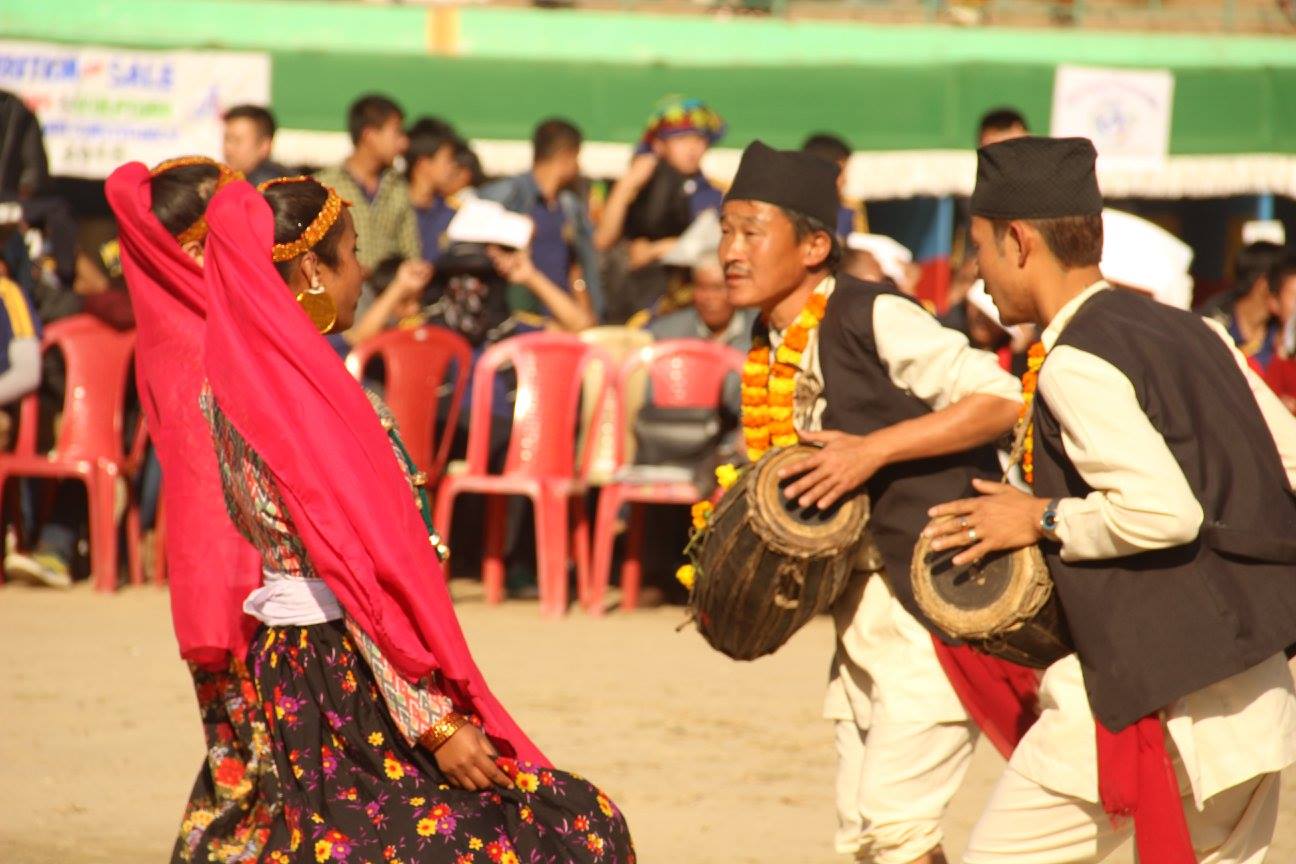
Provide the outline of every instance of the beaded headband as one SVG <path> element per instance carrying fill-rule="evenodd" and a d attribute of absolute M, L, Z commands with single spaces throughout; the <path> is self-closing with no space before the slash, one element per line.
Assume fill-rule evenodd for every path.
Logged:
<path fill-rule="evenodd" d="M 150 176 L 155 177 L 175 168 L 197 165 L 211 166 L 217 169 L 218 176 L 213 194 L 227 184 L 245 178 L 241 172 L 208 157 L 194 155 L 173 158 L 161 162 L 150 171 Z M 193 224 L 176 236 L 177 242 L 182 246 L 192 242 L 200 242 L 205 238 L 208 228 L 204 217 L 200 216 Z"/>
<path fill-rule="evenodd" d="M 276 264 L 291 260 L 308 251 L 320 242 L 337 221 L 344 207 L 349 207 L 351 203 L 342 199 L 334 189 L 319 182 L 313 178 L 304 176 L 278 178 L 266 181 L 258 185 L 257 190 L 263 193 L 272 186 L 291 183 L 310 182 L 321 186 L 327 191 L 327 198 L 319 212 L 309 225 L 305 226 L 300 236 L 294 241 L 274 244 L 272 248 L 272 259 Z"/>

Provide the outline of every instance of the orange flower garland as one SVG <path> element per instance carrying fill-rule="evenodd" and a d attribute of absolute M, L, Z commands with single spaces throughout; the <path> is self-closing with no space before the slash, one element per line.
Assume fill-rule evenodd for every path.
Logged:
<path fill-rule="evenodd" d="M 1033 435 L 1034 431 L 1031 413 L 1033 401 L 1037 386 L 1039 373 L 1045 359 L 1046 351 L 1042 343 L 1037 341 L 1028 349 L 1027 370 L 1022 376 L 1023 394 L 1023 404 L 1018 422 L 1025 425 L 1025 431 L 1022 439 L 1021 470 L 1023 480 L 1033 487 L 1034 471 L 1033 451 L 1034 447 Z"/>
<path fill-rule="evenodd" d="M 827 295 L 815 291 L 784 334 L 783 341 L 771 359 L 771 348 L 767 335 L 755 338 L 743 367 L 742 382 L 742 426 L 749 461 L 756 462 L 772 447 L 786 447 L 797 443 L 793 414 L 796 376 L 799 372 L 803 353 L 809 342 L 810 332 L 819 326 L 826 311 Z"/>

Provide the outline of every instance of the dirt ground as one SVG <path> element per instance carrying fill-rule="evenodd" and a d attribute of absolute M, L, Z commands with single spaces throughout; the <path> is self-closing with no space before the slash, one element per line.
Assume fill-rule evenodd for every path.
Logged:
<path fill-rule="evenodd" d="M 644 863 L 694 864 L 749 862 L 845 863 L 833 852 L 832 729 L 818 715 L 832 637 L 828 620 L 816 620 L 777 655 L 752 664 L 737 664 L 710 650 L 693 631 L 674 632 L 683 616 L 679 609 L 650 610 L 596 620 L 577 613 L 559 621 L 541 620 L 533 603 L 484 607 L 473 587 L 456 583 L 460 613 L 479 662 L 500 697 L 556 764 L 594 778 L 625 809 Z M 177 657 L 165 592 L 151 587 L 98 596 L 83 586 L 66 593 L 7 586 L 0 588 L 0 652 L 6 672 L 0 677 L 0 864 L 139 864 L 166 861 L 186 795 L 201 760 L 201 734 L 187 672 Z M 956 862 L 981 803 L 1003 763 L 984 743 L 948 818 L 948 850 Z M 1296 861 L 1296 808 L 1290 775 L 1272 862 Z"/>

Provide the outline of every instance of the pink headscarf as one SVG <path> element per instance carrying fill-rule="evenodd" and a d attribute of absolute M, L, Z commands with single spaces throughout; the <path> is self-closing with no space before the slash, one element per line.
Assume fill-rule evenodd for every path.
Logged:
<path fill-rule="evenodd" d="M 256 622 L 241 612 L 244 598 L 261 584 L 260 556 L 236 530 L 227 515 L 210 431 L 197 403 L 205 375 L 201 357 L 206 309 L 202 271 L 151 212 L 151 176 L 148 168 L 135 161 L 119 167 L 106 181 L 105 192 L 118 221 L 122 264 L 137 323 L 136 362 L 137 386 L 151 437 L 163 470 L 163 499 L 167 530 L 166 551 L 173 624 L 182 657 L 210 669 L 227 665 L 230 654 L 242 660 Z"/>
<path fill-rule="evenodd" d="M 391 443 L 367 397 L 300 308 L 272 264 L 273 217 L 267 201 L 245 182 L 234 182 L 217 193 L 209 205 L 205 269 L 209 305 L 205 354 L 207 374 L 215 401 L 271 471 L 314 568 L 358 625 L 374 640 L 399 673 L 413 682 L 438 671 L 458 703 L 470 705 L 505 756 L 548 764 L 491 693 L 472 658 L 455 614 L 443 573 L 418 510 L 411 505 L 408 480 L 393 455 Z"/>

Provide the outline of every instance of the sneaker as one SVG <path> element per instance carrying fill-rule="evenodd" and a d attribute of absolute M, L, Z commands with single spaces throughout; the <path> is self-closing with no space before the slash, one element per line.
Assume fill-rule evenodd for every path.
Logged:
<path fill-rule="evenodd" d="M 13 551 L 4 557 L 4 570 L 7 579 L 27 584 L 56 588 L 70 588 L 72 583 L 68 564 L 56 555 L 38 552 L 29 555 Z"/>

